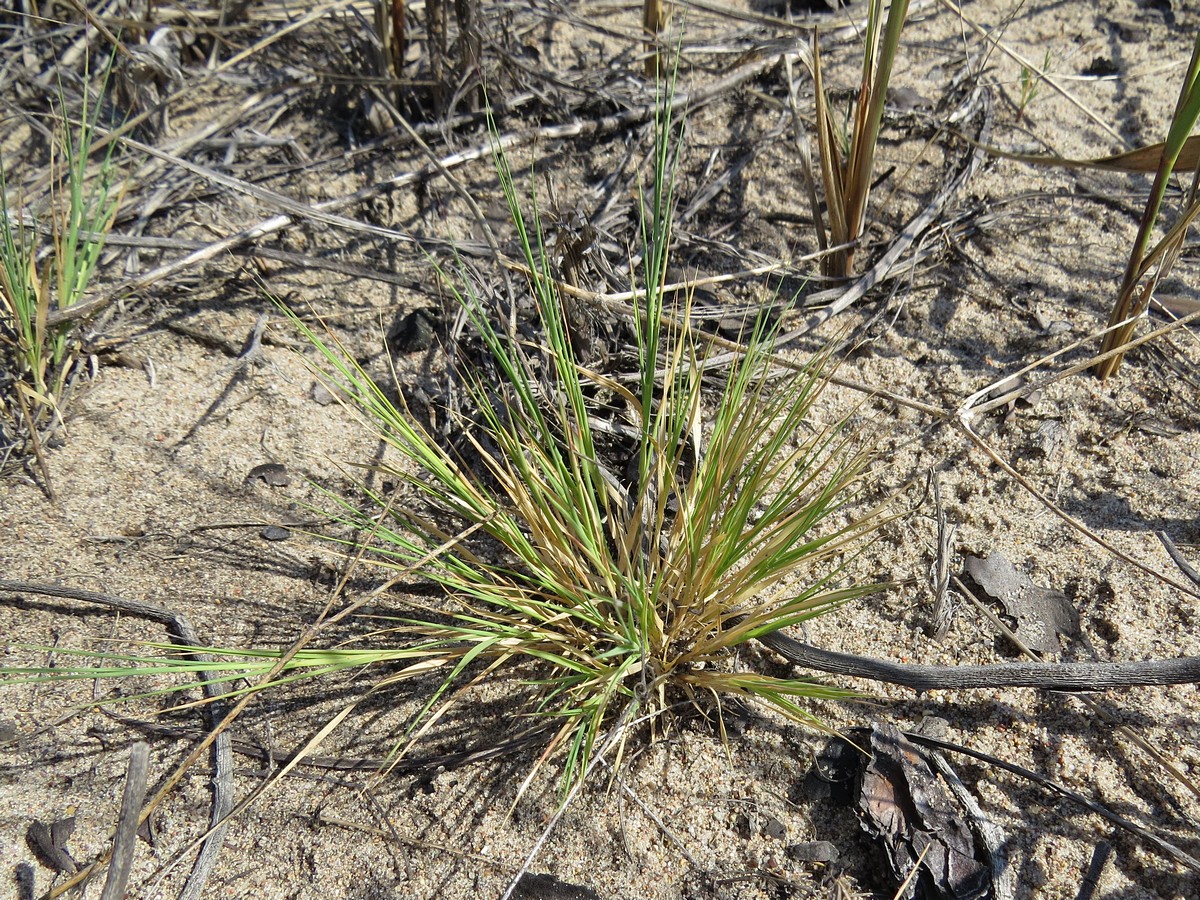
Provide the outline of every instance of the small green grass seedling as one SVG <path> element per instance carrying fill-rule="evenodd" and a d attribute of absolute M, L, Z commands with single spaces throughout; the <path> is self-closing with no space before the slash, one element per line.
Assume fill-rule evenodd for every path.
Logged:
<path fill-rule="evenodd" d="M 52 148 L 50 193 L 41 208 L 12 197 L 5 168 L 0 160 L 0 352 L 16 378 L 15 390 L 20 407 L 28 413 L 25 425 L 34 432 L 61 414 L 59 407 L 76 352 L 71 323 L 49 325 L 49 313 L 68 309 L 83 299 L 93 276 L 120 201 L 121 189 L 113 154 L 116 144 L 111 142 L 92 173 L 90 159 L 102 99 L 89 100 L 86 88 L 77 123 L 71 124 L 61 91 L 57 119 L 57 140 Z M 47 233 L 50 245 L 42 244 Z"/>
<path fill-rule="evenodd" d="M 1040 91 L 1043 75 L 1049 68 L 1051 61 L 1051 55 L 1048 49 L 1044 56 L 1040 72 L 1035 71 L 1028 66 L 1022 65 L 1019 76 L 1020 92 L 1018 103 L 1018 109 L 1017 120 L 1021 122 L 1027 109 L 1037 97 Z"/>

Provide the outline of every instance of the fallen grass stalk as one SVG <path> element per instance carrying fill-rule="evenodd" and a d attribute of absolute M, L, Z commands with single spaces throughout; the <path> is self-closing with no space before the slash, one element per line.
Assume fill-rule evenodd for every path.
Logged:
<path fill-rule="evenodd" d="M 113 858 L 100 900 L 120 900 L 124 897 L 129 878 L 136 849 L 138 820 L 147 785 L 149 754 L 149 745 L 139 740 L 130 747 L 130 757 L 126 772 L 126 781 L 112 847 Z"/>
<path fill-rule="evenodd" d="M 973 421 L 1022 397 L 1030 395 L 1071 376 L 1095 367 L 1129 350 L 1180 329 L 1200 319 L 1200 309 L 1174 320 L 1126 343 L 1040 379 L 1027 383 L 1021 382 L 1013 389 L 993 397 L 993 393 L 1001 386 L 1020 379 L 1051 361 L 1094 340 L 1098 335 L 1106 335 L 1130 322 L 1119 322 L 1075 340 L 1003 377 L 970 395 L 958 408 L 957 415 Z M 978 402 L 989 397 L 985 403 Z"/>
<path fill-rule="evenodd" d="M 231 746 L 228 729 L 249 704 L 285 670 L 292 658 L 307 646 L 323 628 L 350 616 L 372 598 L 364 597 L 331 616 L 334 601 L 341 593 L 366 547 L 364 543 L 331 594 L 329 601 L 313 623 L 307 626 L 288 649 L 277 654 L 274 665 L 261 679 L 257 690 L 245 692 L 226 712 L 223 703 L 224 696 L 214 690 L 214 682 L 205 671 L 201 676 L 206 697 L 213 711 L 211 728 L 146 803 L 138 819 L 138 825 L 144 823 L 210 747 L 214 750 L 215 771 L 212 821 L 182 896 L 197 898 L 201 896 L 221 845 L 227 817 L 233 814 Z M 81 600 L 127 611 L 171 624 L 177 634 L 196 648 L 200 644 L 185 617 L 150 605 L 102 594 L 54 585 L 44 585 L 0 579 L 0 591 L 28 592 Z M 58 897 L 104 870 L 110 858 L 109 852 L 102 852 L 97 859 L 48 893 L 48 898 Z M 430 551 L 430 560 L 461 538 L 456 536 Z M 138 674 L 132 668 L 118 678 Z"/>
<path fill-rule="evenodd" d="M 993 462 L 1055 515 L 1075 531 L 1092 541 L 1126 564 L 1150 576 L 1157 581 L 1191 596 L 1200 598 L 1200 591 L 1185 583 L 1171 577 L 1135 559 L 1069 513 L 1038 488 L 995 449 L 974 429 L 972 417 L 967 416 L 957 419 L 957 429 Z"/>

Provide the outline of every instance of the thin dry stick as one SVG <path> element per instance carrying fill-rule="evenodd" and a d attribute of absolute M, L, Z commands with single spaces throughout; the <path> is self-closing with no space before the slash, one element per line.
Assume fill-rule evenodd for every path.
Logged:
<path fill-rule="evenodd" d="M 602 761 L 604 756 L 624 737 L 626 729 L 634 726 L 637 722 L 626 724 L 631 707 L 626 707 L 625 711 L 612 728 L 602 746 L 596 750 L 583 776 L 578 779 L 563 799 L 529 852 L 525 860 L 511 880 L 500 900 L 509 900 L 564 814 L 567 808 L 585 784 L 589 782 L 591 774 Z"/>
<path fill-rule="evenodd" d="M 934 841 L 928 841 L 910 870 L 908 874 L 898 887 L 893 896 L 893 900 L 899 900 L 907 895 L 916 878 L 921 874 L 921 867 L 926 856 L 934 846 Z"/>
<path fill-rule="evenodd" d="M 113 840 L 112 859 L 107 879 L 100 900 L 121 900 L 125 895 L 125 891 L 131 872 L 137 839 L 138 819 L 147 786 L 149 754 L 149 745 L 139 740 L 132 745 L 116 833 Z"/>
<path fill-rule="evenodd" d="M 935 507 L 937 534 L 937 548 L 935 558 L 930 567 L 930 581 L 934 596 L 934 605 L 930 623 L 935 641 L 943 639 L 949 630 L 953 616 L 953 609 L 948 590 L 950 576 L 950 565 L 953 552 L 952 546 L 956 527 L 949 525 L 941 499 L 939 481 L 936 474 L 931 470 L 929 474 Z"/>
<path fill-rule="evenodd" d="M 91 26 L 123 56 L 128 59 L 132 59 L 132 55 L 122 41 L 108 29 L 106 25 L 83 3 L 78 0 L 67 0 L 68 5 L 74 8 L 87 22 Z"/>
<path fill-rule="evenodd" d="M 1189 596 L 1200 598 L 1200 591 L 1148 566 L 1132 558 L 1067 512 L 1033 484 L 1004 458 L 980 435 L 975 431 L 969 418 L 959 417 L 957 429 L 1048 509 L 1074 529 L 1111 553 L 1114 557 L 1147 574 L 1164 584 L 1174 588 Z"/>
<path fill-rule="evenodd" d="M 811 141 L 804 129 L 796 87 L 797 80 L 793 76 L 793 67 L 789 58 L 785 57 L 783 66 L 793 127 L 793 140 L 800 156 L 801 164 L 800 168 L 810 208 L 813 214 L 818 250 L 824 253 L 828 251 L 828 240 L 822 214 L 822 208 L 819 201 L 812 157 Z"/>
<path fill-rule="evenodd" d="M 444 167 L 434 151 L 397 107 L 393 104 L 376 88 L 371 88 L 373 94 L 387 109 L 392 118 L 397 122 L 427 158 L 429 163 L 460 197 L 466 203 L 494 256 L 498 258 L 502 255 L 496 236 L 486 216 L 471 193 L 466 189 L 450 170 Z M 509 282 L 506 286 L 511 303 L 516 304 L 513 286 Z"/>
<path fill-rule="evenodd" d="M 1157 338 L 1200 319 L 1200 309 L 1156 329 L 1138 338 L 1133 339 L 1105 353 L 1099 354 L 1059 372 L 1032 383 L 1025 383 L 984 403 L 975 404 L 980 400 L 992 394 L 997 388 L 1023 376 L 1062 355 L 1091 342 L 1097 337 L 1125 324 L 1120 322 L 1099 331 L 1094 331 L 1023 367 L 998 379 L 991 384 L 969 396 L 958 408 L 957 415 L 974 421 L 993 410 L 1008 406 L 1012 401 L 1041 390 L 1071 375 L 1084 371 L 1109 358 Z"/>
<path fill-rule="evenodd" d="M 643 801 L 628 785 L 624 780 L 614 774 L 615 781 L 621 790 L 658 829 L 663 836 L 678 849 L 680 853 L 692 867 L 694 871 L 704 873 L 706 871 L 689 851 L 686 846 L 675 833 L 668 828 L 659 815 Z M 613 769 L 610 765 L 606 763 L 606 768 Z"/>
<path fill-rule="evenodd" d="M 1087 870 L 1081 882 L 1075 900 L 1091 900 L 1099 887 L 1099 881 L 1112 851 L 1112 844 L 1106 840 L 1100 840 L 1095 846 L 1092 857 Z"/>
<path fill-rule="evenodd" d="M 44 488 L 48 498 L 52 504 L 57 505 L 57 497 L 50 476 L 48 466 L 43 450 L 35 421 L 21 385 L 17 384 L 13 391 L 22 415 L 27 425 L 27 430 L 37 463 L 44 482 Z"/>
<path fill-rule="evenodd" d="M 1200 572 L 1185 559 L 1167 532 L 1159 530 L 1156 535 L 1175 564 L 1193 582 L 1200 588 Z"/>
<path fill-rule="evenodd" d="M 356 232 L 368 234 L 406 243 L 415 243 L 416 239 L 410 233 L 374 225 L 354 219 L 326 212 L 323 204 L 312 205 L 299 202 L 279 193 L 163 151 L 130 138 L 124 138 L 125 143 L 142 152 L 160 159 L 199 176 L 212 183 L 246 195 L 275 207 L 294 216 Z"/>
<path fill-rule="evenodd" d="M 223 832 L 227 826 L 227 821 L 242 813 L 277 785 L 317 746 L 345 720 L 373 691 L 369 691 L 362 697 L 348 704 L 333 717 L 320 729 L 299 749 L 294 753 L 274 776 L 262 782 L 244 798 L 228 813 L 227 820 L 216 825 L 177 852 L 173 860 L 162 869 L 150 893 L 155 893 L 157 886 L 173 867 L 199 845 L 208 840 L 210 835 L 219 828 Z"/>
<path fill-rule="evenodd" d="M 1119 134 L 1111 125 L 1086 107 L 1054 78 L 1035 63 L 1027 59 L 1007 46 L 967 16 L 960 7 L 950 0 L 941 0 L 942 4 L 949 9 L 974 31 L 991 44 L 1040 78 L 1118 142 L 1128 148 L 1131 143 Z"/>
<path fill-rule="evenodd" d="M 205 71 L 200 77 L 165 97 L 156 105 L 124 121 L 121 127 L 93 142 L 90 147 L 93 154 L 98 153 L 113 141 L 122 139 L 143 123 L 151 119 L 173 103 L 185 97 L 195 94 L 198 89 L 216 79 L 226 71 L 281 39 L 288 34 L 324 17 L 328 13 L 352 5 L 355 0 L 335 0 L 311 10 L 303 16 L 288 22 L 279 30 L 231 57 L 220 65 Z M 261 101 L 261 95 L 256 95 L 243 103 L 233 115 L 238 116 L 256 96 Z M 208 125 L 200 133 L 208 133 Z"/>
<path fill-rule="evenodd" d="M 285 263 L 290 267 L 323 270 L 349 276 L 410 288 L 415 291 L 425 289 L 416 278 L 336 258 L 316 256 L 283 250 L 274 247 L 251 245 L 238 251 L 246 256 Z M 110 233 L 105 240 L 108 245 L 114 247 L 151 248 L 190 252 L 207 247 L 207 242 L 180 238 Z M 780 267 L 772 266 L 772 271 Z"/>
<path fill-rule="evenodd" d="M 422 840 L 397 832 L 385 813 L 381 812 L 380 816 L 388 826 L 387 830 L 346 819 L 328 812 L 325 807 L 317 809 L 316 820 L 317 824 L 328 824 L 356 832 L 368 834 L 409 846 L 451 855 L 460 859 L 478 862 L 498 869 L 501 865 L 496 859 L 478 854 L 458 850 L 448 844 Z M 374 798 L 367 798 L 375 803 Z"/>
<path fill-rule="evenodd" d="M 411 773 L 459 768 L 502 757 L 544 742 L 550 736 L 550 730 L 544 726 L 535 726 L 499 742 L 489 742 L 481 747 L 467 748 L 449 753 L 407 757 L 393 766 L 394 761 L 384 757 L 305 756 L 300 762 L 307 767 L 343 772 L 360 771 L 372 772 L 387 768 L 392 772 Z M 102 713 L 114 720 L 149 735 L 159 735 L 177 739 L 203 737 L 207 732 L 194 727 L 164 726 L 154 722 L 132 718 L 104 709 Z M 295 751 L 270 749 L 248 740 L 235 737 L 231 741 L 233 752 L 269 764 L 282 766 L 296 756 Z"/>
<path fill-rule="evenodd" d="M 992 900 L 1014 900 L 1016 893 L 1016 870 L 1009 862 L 1007 847 L 1008 841 L 1002 829 L 988 817 L 972 793 L 968 790 L 942 753 L 930 750 L 929 759 L 955 798 L 972 817 L 972 830 L 978 833 L 988 854 L 992 876 Z"/>

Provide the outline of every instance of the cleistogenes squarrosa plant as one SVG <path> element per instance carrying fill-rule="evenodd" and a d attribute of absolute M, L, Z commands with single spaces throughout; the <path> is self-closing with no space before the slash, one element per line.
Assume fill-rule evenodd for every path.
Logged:
<path fill-rule="evenodd" d="M 516 679 L 537 689 L 531 713 L 548 720 L 546 759 L 560 759 L 564 790 L 583 777 L 604 734 L 609 746 L 624 747 L 634 722 L 657 718 L 682 701 L 719 711 L 723 698 L 757 699 L 791 719 L 820 727 L 805 701 L 850 696 L 849 692 L 804 679 L 741 670 L 732 664 L 734 650 L 885 587 L 842 582 L 844 563 L 888 517 L 886 501 L 861 510 L 870 456 L 842 419 L 820 425 L 812 413 L 829 375 L 829 359 L 819 355 L 799 371 L 776 376 L 771 330 L 758 325 L 715 398 L 703 392 L 704 353 L 691 329 L 668 313 L 665 291 L 676 156 L 671 104 L 661 103 L 651 185 L 643 197 L 640 283 L 630 316 L 636 340 L 636 369 L 629 380 L 591 371 L 577 361 L 563 300 L 536 210 L 526 219 L 506 156 L 496 151 L 495 164 L 518 236 L 535 311 L 532 330 L 520 330 L 466 279 L 443 273 L 483 348 L 475 368 L 464 364 L 457 373 L 468 399 L 453 425 L 460 434 L 451 446 L 424 428 L 327 333 L 289 312 L 292 322 L 318 352 L 314 367 L 395 455 L 378 467 L 399 489 L 389 496 L 362 483 L 373 509 L 335 497 L 336 519 L 369 536 L 369 558 L 441 586 L 442 600 L 374 621 L 369 646 L 300 651 L 272 684 L 362 666 L 388 666 L 373 688 L 444 672 L 406 734 L 411 740 L 453 709 L 461 686 L 486 679 Z M 159 645 L 162 656 L 102 654 L 107 668 L 24 672 L 31 677 L 122 675 L 197 666 L 180 649 Z M 271 670 L 280 652 L 204 648 L 224 661 L 204 667 L 230 681 Z M 600 420 L 596 396 L 618 417 Z"/>

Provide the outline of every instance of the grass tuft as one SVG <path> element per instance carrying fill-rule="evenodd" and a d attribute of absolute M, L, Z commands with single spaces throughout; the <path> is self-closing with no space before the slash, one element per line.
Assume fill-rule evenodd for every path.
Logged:
<path fill-rule="evenodd" d="M 862 76 L 848 134 L 840 133 L 825 89 L 818 39 L 814 33 L 810 66 L 813 75 L 816 101 L 816 132 L 827 215 L 823 215 L 813 196 L 813 213 L 821 249 L 831 249 L 823 262 L 823 274 L 836 278 L 847 278 L 852 274 L 856 245 L 864 230 L 875 155 L 892 70 L 909 4 L 908 0 L 894 0 L 884 17 L 883 0 L 870 0 L 864 39 Z"/>
<path fill-rule="evenodd" d="M 305 652 L 291 659 L 280 681 L 387 662 L 392 668 L 372 689 L 435 673 L 440 681 L 407 731 L 413 740 L 453 709 L 462 688 L 486 679 L 516 679 L 537 693 L 529 713 L 552 723 L 547 758 L 561 759 L 564 791 L 579 783 L 600 744 L 624 746 L 626 723 L 660 717 L 683 702 L 719 712 L 723 697 L 758 699 L 788 718 L 821 728 L 806 701 L 851 696 L 849 692 L 808 680 L 741 671 L 732 655 L 748 642 L 831 611 L 886 585 L 843 583 L 844 566 L 888 517 L 884 504 L 861 509 L 871 457 L 842 419 L 822 426 L 813 414 L 832 367 L 820 354 L 801 372 L 773 380 L 773 333 L 759 324 L 716 398 L 704 396 L 705 353 L 683 318 L 668 315 L 664 289 L 671 236 L 677 131 L 664 102 L 658 122 L 652 184 L 643 193 L 640 285 L 632 310 L 638 363 L 633 381 L 607 376 L 580 366 L 536 210 L 525 216 L 512 171 L 499 149 L 494 161 L 523 251 L 536 316 L 520 327 L 467 277 L 445 279 L 483 347 L 479 360 L 458 372 L 469 401 L 453 424 L 461 438 L 451 447 L 425 429 L 326 331 L 289 312 L 292 324 L 318 352 L 315 368 L 399 459 L 378 466 L 382 476 L 403 486 L 388 497 L 362 483 L 371 509 L 333 496 L 337 520 L 371 536 L 371 556 L 381 565 L 417 574 L 445 589 L 444 600 L 375 622 L 371 640 L 389 647 Z M 223 658 L 218 678 L 267 671 L 280 653 L 204 649 Z M 171 665 L 163 657 L 104 659 L 105 675 Z M 612 438 L 613 408 L 624 439 Z M 610 418 L 600 420 L 600 396 Z"/>
<path fill-rule="evenodd" d="M 14 419 L 22 419 L 31 434 L 61 419 L 60 402 L 79 347 L 72 337 L 73 323 L 50 324 L 51 313 L 67 310 L 82 300 L 98 264 L 122 194 L 113 153 L 116 144 L 111 142 L 93 171 L 90 161 L 105 81 L 99 98 L 90 102 L 86 86 L 77 122 L 71 123 L 62 91 L 59 95 L 57 141 L 52 145 L 50 191 L 40 208 L 11 195 L 7 174 L 0 160 L 0 362 L 13 380 L 12 391 L 21 415 L 10 409 Z"/>

